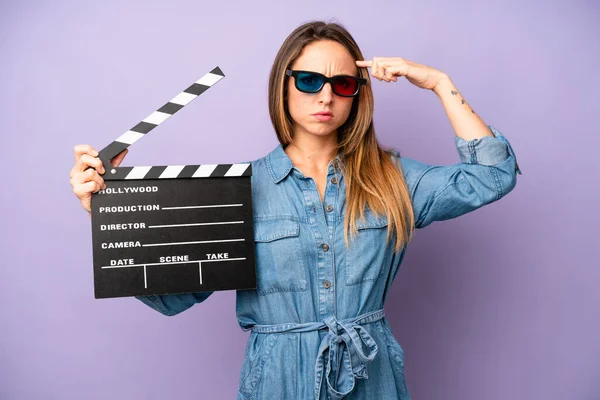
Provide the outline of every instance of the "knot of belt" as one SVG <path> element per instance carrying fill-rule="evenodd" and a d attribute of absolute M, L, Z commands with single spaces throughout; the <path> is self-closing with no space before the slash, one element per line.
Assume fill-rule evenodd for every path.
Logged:
<path fill-rule="evenodd" d="M 366 365 L 373 360 L 378 351 L 377 344 L 365 328 L 359 325 L 370 323 L 382 319 L 385 312 L 381 309 L 352 318 L 339 321 L 332 315 L 320 322 L 293 324 L 263 325 L 254 325 L 248 328 L 258 333 L 305 332 L 323 329 L 329 330 L 321 341 L 315 365 L 315 398 L 319 398 L 322 383 L 324 376 L 327 384 L 327 390 L 332 399 L 341 399 L 354 389 L 356 379 L 364 379 L 368 378 Z"/>

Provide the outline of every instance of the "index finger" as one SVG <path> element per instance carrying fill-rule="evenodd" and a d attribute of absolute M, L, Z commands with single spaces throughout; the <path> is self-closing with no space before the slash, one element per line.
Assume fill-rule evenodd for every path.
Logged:
<path fill-rule="evenodd" d="M 84 145 L 77 145 L 74 147 L 74 151 L 75 161 L 78 161 L 80 157 L 84 154 L 89 154 L 93 156 L 93 157 L 97 157 L 98 153 L 94 148 L 89 145 L 88 145 L 82 144 Z"/>
<path fill-rule="evenodd" d="M 370 60 L 357 60 L 356 62 L 357 66 L 366 67 L 371 67 L 372 65 L 372 61 Z"/>

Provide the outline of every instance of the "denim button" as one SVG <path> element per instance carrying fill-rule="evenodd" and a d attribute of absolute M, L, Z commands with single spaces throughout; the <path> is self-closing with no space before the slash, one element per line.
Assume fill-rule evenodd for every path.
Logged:
<path fill-rule="evenodd" d="M 305 183 L 306 188 L 307 187 L 309 187 L 309 183 L 307 180 Z"/>
<path fill-rule="evenodd" d="M 333 206 L 331 205 L 327 205 L 326 207 L 326 211 L 329 212 L 331 212 L 333 210 Z"/>
<path fill-rule="evenodd" d="M 333 184 L 337 184 L 338 182 L 338 181 L 337 177 L 333 177 L 331 180 L 332 185 Z"/>
<path fill-rule="evenodd" d="M 328 244 L 324 243 L 321 247 L 322 247 L 323 251 L 327 252 L 329 248 Z"/>
<path fill-rule="evenodd" d="M 331 287 L 331 283 L 327 280 L 325 280 L 323 286 L 327 289 L 329 289 Z"/>

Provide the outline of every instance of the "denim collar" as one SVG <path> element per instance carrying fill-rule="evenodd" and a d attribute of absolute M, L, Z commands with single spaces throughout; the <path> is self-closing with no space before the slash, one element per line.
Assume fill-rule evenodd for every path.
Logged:
<path fill-rule="evenodd" d="M 297 168 L 294 167 L 291 160 L 285 151 L 281 143 L 267 155 L 266 162 L 269 172 L 274 182 L 278 183 L 284 179 L 291 171 L 293 168 L 300 172 Z M 333 172 L 333 161 L 338 161 L 338 166 L 342 161 L 340 152 L 329 164 L 328 169 L 329 172 Z"/>

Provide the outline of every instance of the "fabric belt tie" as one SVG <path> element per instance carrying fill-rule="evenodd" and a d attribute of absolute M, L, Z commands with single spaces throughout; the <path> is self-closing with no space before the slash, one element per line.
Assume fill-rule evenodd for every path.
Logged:
<path fill-rule="evenodd" d="M 359 325 L 375 322 L 384 318 L 384 310 L 380 309 L 349 319 L 338 321 L 334 316 L 330 316 L 319 322 L 266 325 L 254 325 L 246 329 L 258 333 L 308 332 L 327 328 L 328 332 L 321 341 L 315 365 L 315 398 L 319 398 L 324 372 L 328 392 L 332 398 L 338 400 L 349 394 L 354 388 L 356 379 L 368 379 L 366 366 L 373 360 L 378 351 L 378 347 L 374 340 L 364 327 Z"/>

